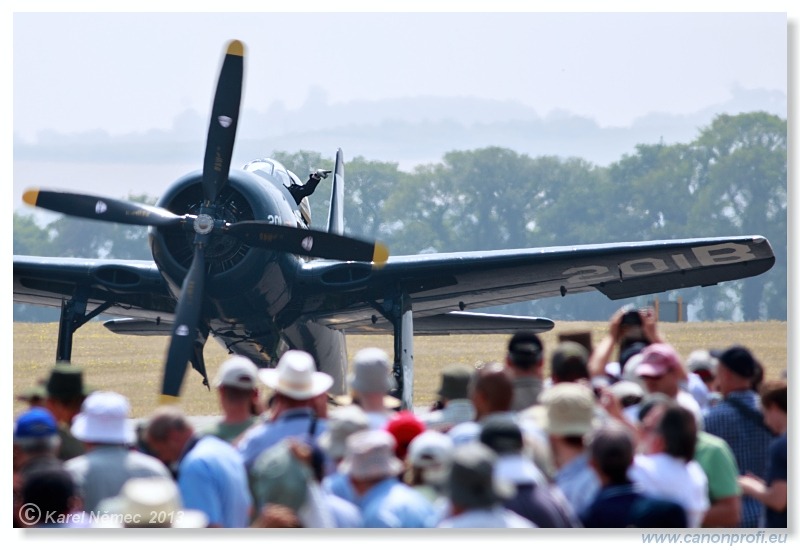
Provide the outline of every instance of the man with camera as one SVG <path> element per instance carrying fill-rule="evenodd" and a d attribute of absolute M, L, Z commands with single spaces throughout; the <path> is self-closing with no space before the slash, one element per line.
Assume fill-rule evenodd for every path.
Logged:
<path fill-rule="evenodd" d="M 648 345 L 654 343 L 663 343 L 664 341 L 657 328 L 655 312 L 650 308 L 639 310 L 629 307 L 623 307 L 614 313 L 609 322 L 609 332 L 594 349 L 589 359 L 589 372 L 591 377 L 605 377 L 610 378 L 612 383 L 619 379 L 624 378 L 624 367 L 628 360 Z M 618 349 L 618 363 L 611 362 L 611 355 Z"/>

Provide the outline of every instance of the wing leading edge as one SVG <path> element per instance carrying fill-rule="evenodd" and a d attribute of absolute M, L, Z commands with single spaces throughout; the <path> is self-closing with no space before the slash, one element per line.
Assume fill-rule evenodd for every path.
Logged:
<path fill-rule="evenodd" d="M 402 292 L 412 299 L 415 320 L 433 315 L 597 290 L 613 300 L 695 286 L 705 286 L 758 275 L 770 269 L 776 260 L 768 239 L 761 236 L 740 236 L 702 239 L 691 239 L 461 253 L 447 253 L 391 257 L 382 269 L 361 269 L 358 264 L 333 264 L 322 261 L 309 262 L 303 269 L 303 277 L 310 295 L 305 315 L 334 328 L 365 331 L 384 321 L 375 315 L 374 306 Z"/>
<path fill-rule="evenodd" d="M 78 297 L 92 307 L 107 303 L 114 303 L 105 312 L 112 315 L 134 316 L 138 318 L 171 320 L 175 309 L 175 300 L 170 294 L 166 283 L 154 262 L 130 260 L 96 260 L 73 258 L 15 256 L 13 270 L 14 302 L 54 307 L 60 307 L 63 300 L 68 300 Z"/>

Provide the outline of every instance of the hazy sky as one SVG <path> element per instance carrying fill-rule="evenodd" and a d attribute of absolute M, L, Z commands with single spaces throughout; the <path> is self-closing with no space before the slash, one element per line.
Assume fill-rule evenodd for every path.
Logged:
<path fill-rule="evenodd" d="M 542 116 L 557 108 L 593 117 L 602 125 L 628 125 L 635 117 L 655 111 L 687 114 L 730 97 L 731 86 L 787 91 L 787 22 L 785 13 L 707 14 L 690 13 L 598 14 L 574 13 L 372 13 L 306 14 L 186 13 L 17 13 L 13 15 L 13 53 L 14 133 L 27 141 L 46 128 L 66 132 L 102 128 L 114 134 L 170 127 L 174 116 L 188 107 L 207 114 L 226 40 L 238 37 L 246 46 L 244 106 L 264 110 L 274 101 L 282 101 L 288 109 L 302 105 L 311 86 L 324 87 L 331 102 L 424 95 L 511 99 L 535 108 Z"/>

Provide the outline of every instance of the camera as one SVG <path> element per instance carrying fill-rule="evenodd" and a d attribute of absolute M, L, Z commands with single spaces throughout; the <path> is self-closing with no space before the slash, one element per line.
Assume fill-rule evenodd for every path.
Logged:
<path fill-rule="evenodd" d="M 620 321 L 620 325 L 627 326 L 642 326 L 642 321 L 640 313 L 637 309 L 630 309 L 624 313 Z"/>

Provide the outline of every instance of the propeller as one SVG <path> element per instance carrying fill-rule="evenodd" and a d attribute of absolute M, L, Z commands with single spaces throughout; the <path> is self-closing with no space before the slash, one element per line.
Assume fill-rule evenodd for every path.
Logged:
<path fill-rule="evenodd" d="M 24 192 L 23 201 L 30 205 L 81 218 L 134 225 L 163 227 L 180 226 L 194 234 L 192 261 L 181 286 L 164 367 L 161 402 L 173 402 L 178 398 L 187 366 L 202 345 L 198 336 L 205 325 L 203 319 L 204 290 L 207 276 L 205 252 L 213 236 L 229 235 L 253 247 L 280 251 L 305 256 L 339 260 L 372 262 L 380 267 L 388 258 L 388 250 L 383 244 L 342 236 L 343 223 L 335 224 L 331 233 L 308 229 L 271 224 L 265 221 L 243 221 L 231 223 L 217 217 L 223 210 L 217 202 L 228 181 L 242 95 L 244 60 L 244 45 L 238 39 L 228 43 L 217 83 L 207 137 L 202 175 L 203 200 L 196 214 L 177 215 L 163 208 L 122 200 L 55 190 L 31 189 Z M 337 153 L 334 183 L 341 182 L 344 173 L 340 149 Z M 201 373 L 207 385 L 206 372 Z"/>
<path fill-rule="evenodd" d="M 208 132 L 202 178 L 203 193 L 207 205 L 213 203 L 227 182 L 229 173 L 238 120 L 242 90 L 244 46 L 239 40 L 229 42 L 218 80 Z"/>
<path fill-rule="evenodd" d="M 32 189 L 23 193 L 23 201 L 27 204 L 51 210 L 72 216 L 94 220 L 105 221 L 134 225 L 165 227 L 182 223 L 186 220 L 188 216 L 179 216 L 165 209 L 129 201 L 59 191 Z"/>
<path fill-rule="evenodd" d="M 224 230 L 250 246 L 278 250 L 294 254 L 348 261 L 358 261 L 373 262 L 379 265 L 384 264 L 388 258 L 388 249 L 381 243 L 371 242 L 311 229 L 299 231 L 293 227 L 276 225 L 261 221 L 244 221 L 227 225 Z"/>

